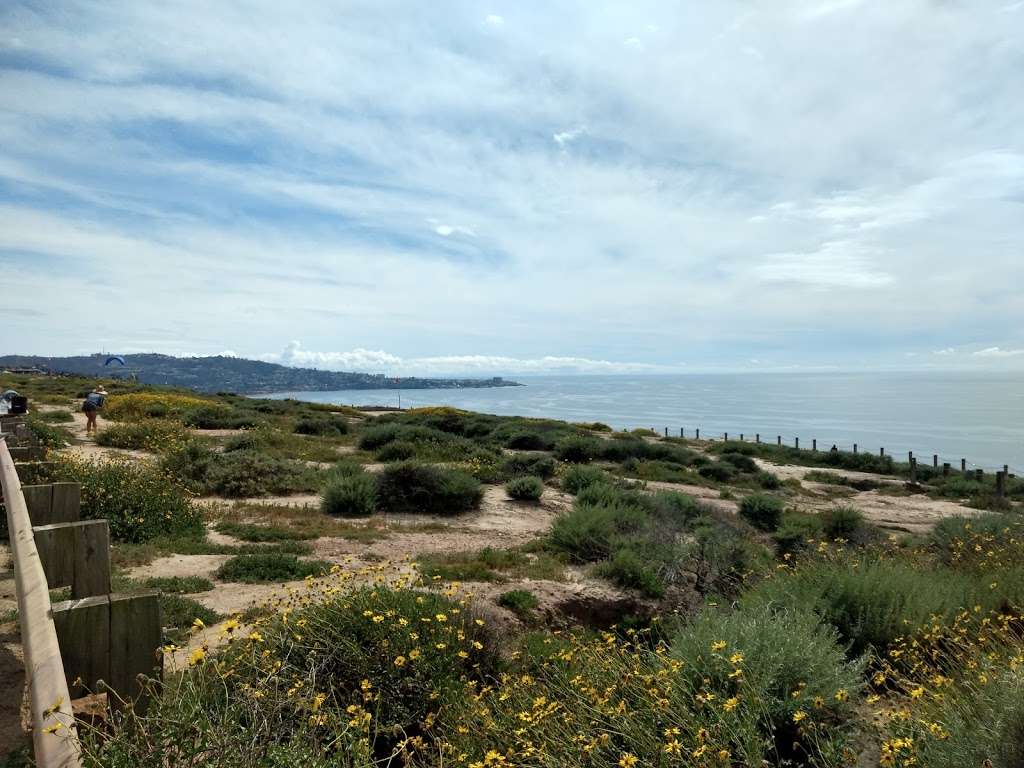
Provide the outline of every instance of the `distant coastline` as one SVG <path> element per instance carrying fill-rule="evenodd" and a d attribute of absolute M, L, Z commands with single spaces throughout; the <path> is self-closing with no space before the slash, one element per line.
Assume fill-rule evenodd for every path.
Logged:
<path fill-rule="evenodd" d="M 86 356 L 52 357 L 25 355 L 0 356 L 0 369 L 35 370 L 46 373 L 83 375 L 100 378 L 131 379 L 145 384 L 184 387 L 203 393 L 232 392 L 249 395 L 263 395 L 290 390 L 318 392 L 345 390 L 387 390 L 474 389 L 524 386 L 520 383 L 499 377 L 479 378 L 442 378 L 394 377 L 381 374 L 329 371 L 310 368 L 301 368 L 228 356 L 194 357 L 177 357 L 159 354 L 141 354 L 122 356 L 94 354 Z"/>

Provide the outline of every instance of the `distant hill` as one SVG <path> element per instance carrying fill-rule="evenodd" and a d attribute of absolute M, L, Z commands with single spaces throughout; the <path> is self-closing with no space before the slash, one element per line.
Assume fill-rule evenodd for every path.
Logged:
<path fill-rule="evenodd" d="M 0 356 L 0 369 L 33 368 L 55 373 L 77 374 L 102 378 L 135 378 L 142 383 L 185 387 L 201 392 L 234 392 L 244 394 L 261 394 L 284 391 L 326 391 L 352 389 L 436 389 L 520 386 L 515 382 L 498 377 L 483 379 L 458 379 L 403 377 L 389 377 L 379 374 L 328 371 L 306 368 L 297 368 L 266 362 L 223 356 L 181 358 L 158 354 L 141 354 L 125 356 L 126 367 L 117 362 L 105 365 L 108 355 L 97 354 L 88 356 L 54 357 L 12 355 Z"/>

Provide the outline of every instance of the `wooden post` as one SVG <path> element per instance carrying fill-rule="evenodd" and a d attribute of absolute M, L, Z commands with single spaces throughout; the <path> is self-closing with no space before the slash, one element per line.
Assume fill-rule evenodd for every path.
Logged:
<path fill-rule="evenodd" d="M 64 586 L 72 586 L 72 599 L 77 599 L 108 594 L 110 590 L 109 527 L 107 520 L 93 520 L 33 527 L 33 531 L 48 585 L 51 589 Z"/>
<path fill-rule="evenodd" d="M 742 433 L 740 433 L 740 442 L 744 442 L 744 434 Z"/>
<path fill-rule="evenodd" d="M 144 711 L 149 702 L 137 678 L 139 674 L 159 678 L 162 672 L 163 658 L 161 647 L 161 622 L 159 602 L 159 593 L 154 591 L 140 594 L 110 596 L 110 685 L 122 700 L 133 702 L 137 711 Z"/>
<path fill-rule="evenodd" d="M 983 480 L 983 476 L 984 474 L 983 469 L 979 468 L 978 467 L 975 471 L 975 479 L 979 482 Z"/>
<path fill-rule="evenodd" d="M 812 439 L 812 451 L 817 451 L 817 443 L 816 439 Z"/>
<path fill-rule="evenodd" d="M 777 438 L 777 445 L 781 447 L 782 445 L 782 439 L 781 435 L 778 435 Z"/>
<path fill-rule="evenodd" d="M 728 442 L 728 434 L 726 431 L 724 434 L 723 440 L 724 442 Z"/>
<path fill-rule="evenodd" d="M 69 690 L 73 698 L 101 691 L 98 686 L 99 681 L 109 682 L 111 672 L 109 648 L 110 644 L 109 595 L 101 595 L 78 600 L 70 600 L 54 604 L 52 610 Z"/>
<path fill-rule="evenodd" d="M 684 428 L 682 427 L 680 427 L 680 438 L 684 438 Z"/>
<path fill-rule="evenodd" d="M 855 443 L 853 445 L 853 453 L 856 454 L 858 453 L 858 445 L 859 444 Z"/>
<path fill-rule="evenodd" d="M 760 444 L 760 435 L 758 432 L 755 436 L 755 442 L 758 444 Z"/>
<path fill-rule="evenodd" d="M 696 430 L 696 440 L 700 440 L 700 430 L 698 427 Z"/>
<path fill-rule="evenodd" d="M 933 457 L 933 467 L 938 468 L 939 464 L 938 458 L 939 460 L 938 454 L 934 454 Z"/>
<path fill-rule="evenodd" d="M 42 526 L 58 523 L 77 522 L 80 516 L 80 486 L 76 483 L 55 483 L 51 484 L 22 486 L 22 490 L 33 526 Z"/>
<path fill-rule="evenodd" d="M 915 458 L 911 458 L 909 462 L 909 480 L 910 484 L 916 484 L 917 480 L 917 462 Z"/>
<path fill-rule="evenodd" d="M 799 450 L 799 437 L 795 437 L 795 444 L 794 444 L 796 449 Z"/>
<path fill-rule="evenodd" d="M 880 457 L 884 457 L 885 455 L 885 451 L 884 447 L 881 447 L 880 450 Z"/>
<path fill-rule="evenodd" d="M 1003 469 L 1004 476 L 1005 475 L 1009 475 L 1009 468 L 1007 464 L 1004 464 Z"/>
<path fill-rule="evenodd" d="M 913 461 L 914 457 L 913 451 L 908 451 L 908 463 Z"/>
<path fill-rule="evenodd" d="M 943 477 L 948 477 L 950 474 L 951 466 L 949 462 L 943 464 Z"/>
<path fill-rule="evenodd" d="M 664 436 L 667 438 L 669 435 L 669 428 L 666 426 L 664 429 Z"/>
<path fill-rule="evenodd" d="M 961 470 L 962 472 L 966 472 L 966 459 L 962 457 L 961 462 Z"/>
<path fill-rule="evenodd" d="M 1006 486 L 1007 472 L 1003 471 L 1001 472 L 997 472 L 996 477 L 996 497 L 1000 499 L 1004 499 L 1006 495 Z"/>

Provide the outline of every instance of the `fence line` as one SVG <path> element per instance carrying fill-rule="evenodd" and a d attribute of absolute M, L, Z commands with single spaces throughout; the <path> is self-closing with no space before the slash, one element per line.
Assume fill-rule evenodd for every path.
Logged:
<path fill-rule="evenodd" d="M 5 438 L 0 438 L 0 478 L 6 509 L 27 683 L 29 688 L 35 761 L 44 768 L 81 768 L 80 750 L 62 658 L 51 610 L 48 585 L 35 541 L 32 525 L 15 466 Z"/>
<path fill-rule="evenodd" d="M 715 442 L 716 438 L 706 434 L 702 440 L 700 428 L 691 428 L 694 437 L 687 438 L 687 427 L 678 428 L 678 438 L 709 442 Z M 1001 468 L 992 470 L 998 479 L 1001 474 L 1005 483 L 1006 479 L 1015 477 L 1008 464 L 1003 464 Z M 960 458 L 961 473 L 966 473 L 969 466 L 976 471 L 983 469 L 965 458 Z M 940 462 L 940 454 L 933 454 L 931 464 L 933 468 L 944 468 L 944 474 L 948 474 L 949 470 L 945 470 L 946 464 Z M 817 439 L 813 439 L 810 452 L 829 452 L 831 448 L 819 449 Z M 758 444 L 771 444 L 770 440 L 762 441 L 762 433 L 755 433 L 754 443 Z M 666 438 L 675 436 L 674 429 L 666 426 L 662 431 Z M 734 434 L 731 441 L 750 442 L 746 437 L 746 433 L 740 433 L 738 439 Z M 775 444 L 779 447 L 786 447 L 782 435 L 775 435 Z M 659 436 L 662 432 L 653 427 L 647 427 L 640 425 L 636 428 L 648 430 Z M 917 460 L 914 456 L 914 452 L 909 450 L 907 464 L 916 464 Z M 801 450 L 800 437 L 794 437 L 792 448 Z M 856 443 L 852 443 L 852 453 L 856 454 L 860 452 L 860 446 Z M 730 441 L 730 436 L 728 432 L 722 432 L 721 441 Z M 887 456 L 885 447 L 879 447 L 879 456 Z M 838 450 L 845 451 L 836 444 Z"/>

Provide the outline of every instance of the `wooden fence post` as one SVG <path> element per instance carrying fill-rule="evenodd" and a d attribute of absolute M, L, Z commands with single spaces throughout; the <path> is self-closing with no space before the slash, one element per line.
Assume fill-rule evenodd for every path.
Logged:
<path fill-rule="evenodd" d="M 71 600 L 53 604 L 52 610 L 69 690 L 73 699 L 91 693 L 99 693 L 98 682 L 110 680 L 110 647 L 109 595 L 101 595 L 78 600 Z"/>
<path fill-rule="evenodd" d="M 758 444 L 760 444 L 760 435 L 758 432 L 755 436 L 755 442 Z"/>
<path fill-rule="evenodd" d="M 144 711 L 150 702 L 137 678 L 140 674 L 159 678 L 162 671 L 163 659 L 161 648 L 161 622 L 158 592 L 128 595 L 110 595 L 110 685 L 123 700 L 133 702 L 137 711 Z"/>
<path fill-rule="evenodd" d="M 795 439 L 794 447 L 798 450 L 799 450 L 799 437 L 795 437 L 794 439 Z"/>
<path fill-rule="evenodd" d="M 975 471 L 975 479 L 979 482 L 983 480 L 983 476 L 984 474 L 983 469 L 979 468 L 978 467 Z"/>
<path fill-rule="evenodd" d="M 817 442 L 816 438 L 812 440 L 812 451 L 816 452 L 817 450 Z"/>
<path fill-rule="evenodd" d="M 966 459 L 962 457 L 961 462 L 961 472 L 967 473 L 966 472 Z"/>
<path fill-rule="evenodd" d="M 666 426 L 664 429 L 664 437 L 666 437 L 666 439 L 669 435 L 669 428 Z"/>
<path fill-rule="evenodd" d="M 728 442 L 728 432 L 726 432 L 724 433 L 723 442 Z"/>
<path fill-rule="evenodd" d="M 110 594 L 109 526 L 107 520 L 92 520 L 72 523 L 62 523 L 33 527 L 34 536 L 48 584 L 51 589 L 64 586 L 71 586 L 73 599 Z"/>
<path fill-rule="evenodd" d="M 947 462 L 943 464 L 943 476 L 947 478 L 950 474 L 951 467 L 950 463 Z"/>
<path fill-rule="evenodd" d="M 78 522 L 80 516 L 81 490 L 78 483 L 54 483 L 52 484 L 22 486 L 22 490 L 33 526 L 42 526 L 58 523 Z"/>
<path fill-rule="evenodd" d="M 1003 471 L 1001 472 L 997 472 L 996 477 L 996 497 L 1000 499 L 1004 499 L 1006 495 L 1006 485 L 1007 473 Z"/>
<path fill-rule="evenodd" d="M 938 454 L 934 454 L 933 457 L 933 467 L 936 468 L 939 466 L 939 458 Z"/>
<path fill-rule="evenodd" d="M 880 450 L 880 457 L 884 457 L 885 455 L 885 451 L 884 447 L 881 447 Z"/>
<path fill-rule="evenodd" d="M 777 438 L 777 445 L 781 447 L 782 445 L 782 439 L 781 435 L 778 435 Z"/>
<path fill-rule="evenodd" d="M 855 443 L 853 445 L 853 453 L 856 454 L 858 453 L 858 445 L 859 444 Z"/>
<path fill-rule="evenodd" d="M 700 440 L 700 430 L 698 427 L 696 430 L 696 440 Z"/>
<path fill-rule="evenodd" d="M 911 458 L 909 462 L 909 480 L 910 484 L 916 484 L 917 480 L 917 462 L 915 458 Z"/>

